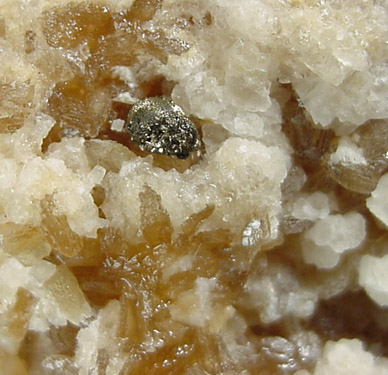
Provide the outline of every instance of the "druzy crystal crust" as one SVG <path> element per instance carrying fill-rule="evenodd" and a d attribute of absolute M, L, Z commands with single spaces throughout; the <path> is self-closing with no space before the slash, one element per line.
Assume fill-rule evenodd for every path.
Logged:
<path fill-rule="evenodd" d="M 33 0 L 0 0 L 0 375 L 340 375 L 388 375 L 388 63 L 388 9 L 387 0 Z"/>

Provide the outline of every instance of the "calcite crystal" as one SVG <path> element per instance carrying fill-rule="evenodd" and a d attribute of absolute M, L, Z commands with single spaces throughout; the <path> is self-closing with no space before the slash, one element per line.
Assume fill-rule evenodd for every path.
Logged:
<path fill-rule="evenodd" d="M 382 0 L 242 0 L 0 0 L 0 375 L 122 375 L 155 374 L 321 375 L 388 374 L 388 213 L 388 4 Z"/>

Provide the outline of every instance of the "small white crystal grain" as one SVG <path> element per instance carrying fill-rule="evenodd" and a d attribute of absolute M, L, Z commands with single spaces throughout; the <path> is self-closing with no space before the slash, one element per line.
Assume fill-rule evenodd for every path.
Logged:
<path fill-rule="evenodd" d="M 123 130 L 125 124 L 125 121 L 121 119 L 116 119 L 112 121 L 111 126 L 111 130 L 118 132 L 124 131 Z"/>
<path fill-rule="evenodd" d="M 386 366 L 386 361 L 375 358 L 371 353 L 363 349 L 363 346 L 361 341 L 357 339 L 341 339 L 337 342 L 329 341 L 325 345 L 322 359 L 318 362 L 313 375 L 388 375 L 388 369 Z"/>
<path fill-rule="evenodd" d="M 350 212 L 343 215 L 330 215 L 323 219 L 318 220 L 312 228 L 305 232 L 302 247 L 304 260 L 308 263 L 312 263 L 321 268 L 331 268 L 338 264 L 340 258 L 340 254 L 350 249 L 356 248 L 364 239 L 366 234 L 365 223 L 365 219 L 361 214 L 354 212 Z"/>
<path fill-rule="evenodd" d="M 302 197 L 298 199 L 294 202 L 292 212 L 292 216 L 298 219 L 303 220 L 310 220 L 314 221 L 318 219 L 321 219 L 329 215 L 330 211 L 330 204 L 328 195 L 321 192 L 315 192 L 310 195 L 306 197 Z"/>
<path fill-rule="evenodd" d="M 374 191 L 372 192 L 370 197 L 366 200 L 366 204 L 371 213 L 375 215 L 378 219 L 388 227 L 388 173 L 381 177 Z"/>
<path fill-rule="evenodd" d="M 357 247 L 361 243 L 365 236 L 365 219 L 361 214 L 354 212 L 350 212 L 343 215 L 338 214 L 329 216 L 323 219 L 318 220 L 312 228 L 305 234 L 306 238 L 313 240 L 318 246 L 329 246 L 334 251 L 341 254 L 343 251 Z"/>
<path fill-rule="evenodd" d="M 350 165 L 367 165 L 367 161 L 363 154 L 363 150 L 357 146 L 347 138 L 343 137 L 340 141 L 338 147 L 336 151 L 330 155 L 330 164 L 341 164 L 346 166 Z"/>
<path fill-rule="evenodd" d="M 377 303 L 382 306 L 388 306 L 388 255 L 386 255 L 381 258 L 369 255 L 366 255 L 362 257 L 359 267 L 359 284 L 364 287 L 368 295 Z"/>

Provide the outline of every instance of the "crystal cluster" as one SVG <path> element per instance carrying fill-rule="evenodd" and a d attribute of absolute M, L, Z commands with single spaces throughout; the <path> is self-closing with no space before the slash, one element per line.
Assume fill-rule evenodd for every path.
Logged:
<path fill-rule="evenodd" d="M 129 112 L 127 122 L 127 128 L 130 133 L 132 139 L 139 147 L 143 151 L 147 151 L 154 153 L 164 154 L 177 157 L 181 159 L 186 159 L 192 151 L 199 148 L 200 144 L 197 131 L 194 125 L 184 114 L 181 108 L 171 101 L 164 97 L 154 97 L 152 98 L 146 98 L 134 104 Z"/>
<path fill-rule="evenodd" d="M 388 277 L 388 62 L 388 7 L 385 1 L 243 0 L 74 0 L 1 0 L 0 27 L 0 374 L 15 375 L 163 374 L 388 375 Z"/>

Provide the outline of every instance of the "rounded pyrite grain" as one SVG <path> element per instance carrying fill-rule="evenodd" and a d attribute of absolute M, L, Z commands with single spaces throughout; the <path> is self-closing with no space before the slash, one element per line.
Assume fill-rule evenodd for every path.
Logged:
<path fill-rule="evenodd" d="M 154 97 L 150 98 L 146 98 L 136 103 L 129 112 L 126 125 L 132 140 L 143 151 L 168 155 L 177 157 L 181 159 L 186 159 L 192 151 L 198 149 L 200 143 L 197 130 L 191 120 L 187 118 L 181 108 L 172 101 L 164 97 Z"/>

